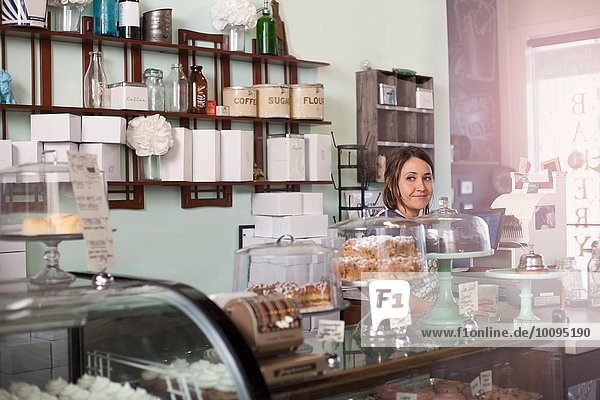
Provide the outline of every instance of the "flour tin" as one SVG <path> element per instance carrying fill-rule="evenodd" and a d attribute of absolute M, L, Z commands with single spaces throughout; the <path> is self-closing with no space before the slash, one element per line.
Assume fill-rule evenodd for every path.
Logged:
<path fill-rule="evenodd" d="M 252 86 L 258 91 L 258 117 L 263 118 L 290 118 L 290 113 L 289 101 L 290 99 L 290 90 L 288 85 L 278 84 L 261 84 Z"/>
<path fill-rule="evenodd" d="M 324 120 L 324 89 L 323 85 L 319 83 L 313 84 L 296 84 L 290 85 L 290 110 L 291 118 L 296 119 L 307 119 Z"/>
<path fill-rule="evenodd" d="M 242 117 L 257 117 L 257 93 L 256 89 L 249 87 L 236 86 L 234 87 L 225 87 L 223 90 L 223 105 L 229 107 L 229 116 Z"/>

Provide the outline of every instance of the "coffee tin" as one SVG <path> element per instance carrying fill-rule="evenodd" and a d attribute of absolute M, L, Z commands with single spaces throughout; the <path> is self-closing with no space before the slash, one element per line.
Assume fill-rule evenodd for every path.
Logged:
<path fill-rule="evenodd" d="M 290 90 L 289 85 L 279 84 L 261 84 L 259 85 L 254 85 L 253 88 L 257 89 L 258 95 L 258 117 L 263 118 L 290 118 L 290 109 L 289 105 L 290 97 Z"/>
<path fill-rule="evenodd" d="M 233 87 L 225 87 L 223 90 L 223 105 L 229 107 L 229 115 L 237 117 L 257 117 L 257 90 L 251 87 L 235 86 Z"/>
<path fill-rule="evenodd" d="M 158 9 L 145 12 L 142 19 L 143 31 L 143 36 L 144 40 L 152 42 L 172 43 L 172 9 L 168 8 Z"/>
<path fill-rule="evenodd" d="M 313 84 L 296 84 L 290 85 L 290 114 L 292 119 L 307 119 L 324 120 L 324 89 L 323 85 L 319 83 Z"/>

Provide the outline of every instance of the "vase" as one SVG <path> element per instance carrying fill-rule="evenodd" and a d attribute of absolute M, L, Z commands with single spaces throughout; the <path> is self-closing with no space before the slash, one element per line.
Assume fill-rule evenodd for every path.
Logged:
<path fill-rule="evenodd" d="M 244 52 L 245 50 L 245 27 L 242 25 L 232 25 L 227 27 L 229 51 Z"/>
<path fill-rule="evenodd" d="M 55 15 L 54 28 L 55 31 L 70 32 L 80 32 L 81 9 L 77 6 L 72 4 L 61 4 L 61 5 L 54 7 L 55 11 Z"/>
<path fill-rule="evenodd" d="M 160 156 L 156 155 L 151 155 L 149 156 L 142 156 L 138 157 L 139 165 L 139 180 L 154 181 L 161 181 L 160 166 Z"/>

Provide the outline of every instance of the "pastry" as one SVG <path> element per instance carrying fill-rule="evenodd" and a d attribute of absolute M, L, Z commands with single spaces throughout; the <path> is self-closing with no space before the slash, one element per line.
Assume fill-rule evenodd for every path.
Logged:
<path fill-rule="evenodd" d="M 26 218 L 23 221 L 21 230 L 23 235 L 40 235 L 53 234 L 54 232 L 53 226 L 51 221 L 49 218 L 41 217 L 32 217 Z"/>
<path fill-rule="evenodd" d="M 28 236 L 37 235 L 68 234 L 81 233 L 80 216 L 67 213 L 54 213 L 46 217 L 34 217 L 24 218 L 21 229 L 21 233 Z"/>
<path fill-rule="evenodd" d="M 66 213 L 58 213 L 52 214 L 49 217 L 52 222 L 56 234 L 65 234 L 80 233 L 81 231 L 80 217 L 78 215 L 74 215 Z"/>
<path fill-rule="evenodd" d="M 294 282 L 287 282 L 263 283 L 250 286 L 247 290 L 252 291 L 260 295 L 266 296 L 273 295 L 281 295 L 293 298 L 296 302 L 301 310 L 313 307 L 332 305 L 332 288 L 329 281 L 321 281 L 308 283 L 304 285 L 300 285 Z"/>

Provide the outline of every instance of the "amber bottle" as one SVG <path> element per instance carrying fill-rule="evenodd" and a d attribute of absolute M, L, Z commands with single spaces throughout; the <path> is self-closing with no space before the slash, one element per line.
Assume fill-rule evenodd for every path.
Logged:
<path fill-rule="evenodd" d="M 190 99 L 190 111 L 195 113 L 199 113 L 206 114 L 207 92 L 207 81 L 205 77 L 202 72 L 202 66 L 197 65 L 191 66 L 190 84 L 191 82 Z"/>

